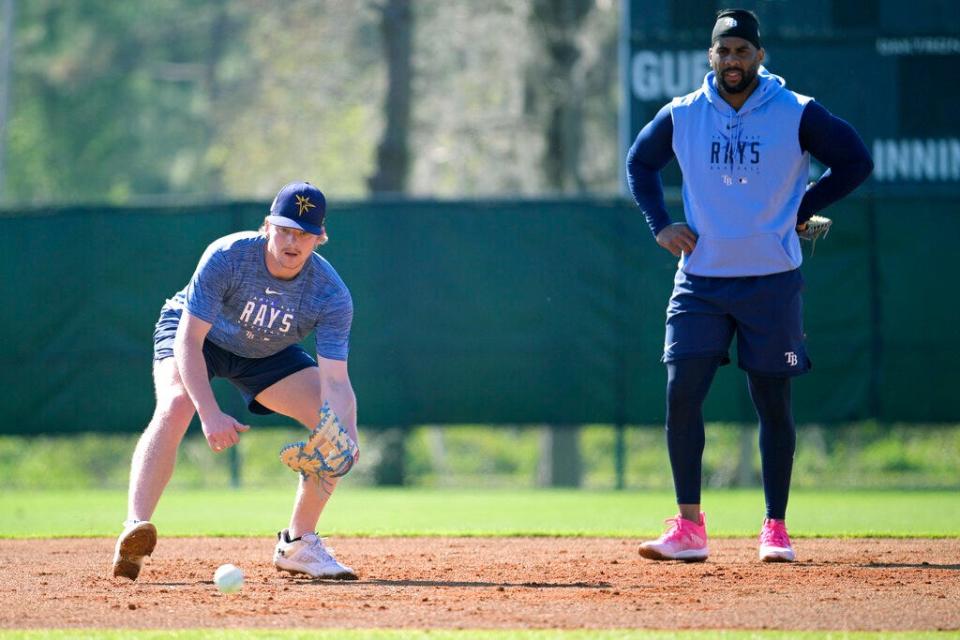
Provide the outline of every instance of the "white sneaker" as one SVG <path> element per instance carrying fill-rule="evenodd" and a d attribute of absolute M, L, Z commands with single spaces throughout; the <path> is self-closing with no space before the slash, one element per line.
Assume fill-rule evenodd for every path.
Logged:
<path fill-rule="evenodd" d="M 144 558 L 152 554 L 157 542 L 157 531 L 154 525 L 148 521 L 136 521 L 127 525 L 117 540 L 113 562 L 113 576 L 118 577 L 125 577 L 135 581 L 142 567 Z"/>
<path fill-rule="evenodd" d="M 291 540 L 289 530 L 285 529 L 278 533 L 278 541 L 275 548 L 273 560 L 278 570 L 287 571 L 293 574 L 302 573 L 314 578 L 320 578 L 340 580 L 356 580 L 357 576 L 354 570 L 338 562 L 332 553 L 333 550 L 326 547 L 323 540 L 314 533 L 306 534 L 298 538 Z"/>

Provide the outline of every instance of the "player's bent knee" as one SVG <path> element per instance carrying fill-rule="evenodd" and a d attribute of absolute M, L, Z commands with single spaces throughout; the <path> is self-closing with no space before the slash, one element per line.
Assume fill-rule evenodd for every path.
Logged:
<path fill-rule="evenodd" d="M 158 400 L 149 428 L 164 430 L 185 431 L 189 425 L 195 411 L 195 408 L 189 396 L 177 394 Z"/>

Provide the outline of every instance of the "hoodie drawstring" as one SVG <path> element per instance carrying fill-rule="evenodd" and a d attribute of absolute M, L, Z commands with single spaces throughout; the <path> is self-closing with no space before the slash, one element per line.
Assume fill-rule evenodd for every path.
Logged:
<path fill-rule="evenodd" d="M 732 168 L 732 176 L 736 184 L 737 182 L 736 159 L 736 154 L 740 152 L 740 147 L 742 124 L 742 115 L 737 111 L 735 124 L 736 130 L 734 152 L 734 165 Z"/>
<path fill-rule="evenodd" d="M 727 128 L 728 132 L 726 139 L 729 146 L 728 152 L 729 156 L 730 179 L 735 183 L 737 179 L 737 172 L 736 168 L 737 162 L 737 155 L 740 150 L 742 119 L 742 115 L 738 112 L 731 112 L 728 116 Z"/>

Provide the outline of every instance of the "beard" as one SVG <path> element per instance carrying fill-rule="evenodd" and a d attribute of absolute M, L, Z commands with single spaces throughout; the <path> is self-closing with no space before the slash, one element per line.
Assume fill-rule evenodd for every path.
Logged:
<path fill-rule="evenodd" d="M 758 74 L 758 68 L 742 69 L 740 81 L 735 84 L 729 84 L 722 73 L 718 74 L 718 80 L 721 87 L 726 93 L 733 94 L 741 93 L 747 89 L 756 78 Z"/>

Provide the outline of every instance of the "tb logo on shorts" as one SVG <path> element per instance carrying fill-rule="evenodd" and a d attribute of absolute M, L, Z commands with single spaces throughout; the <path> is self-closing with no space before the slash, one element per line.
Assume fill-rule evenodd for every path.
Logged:
<path fill-rule="evenodd" d="M 790 366 L 798 366 L 798 355 L 794 352 L 785 352 L 786 363 Z"/>

